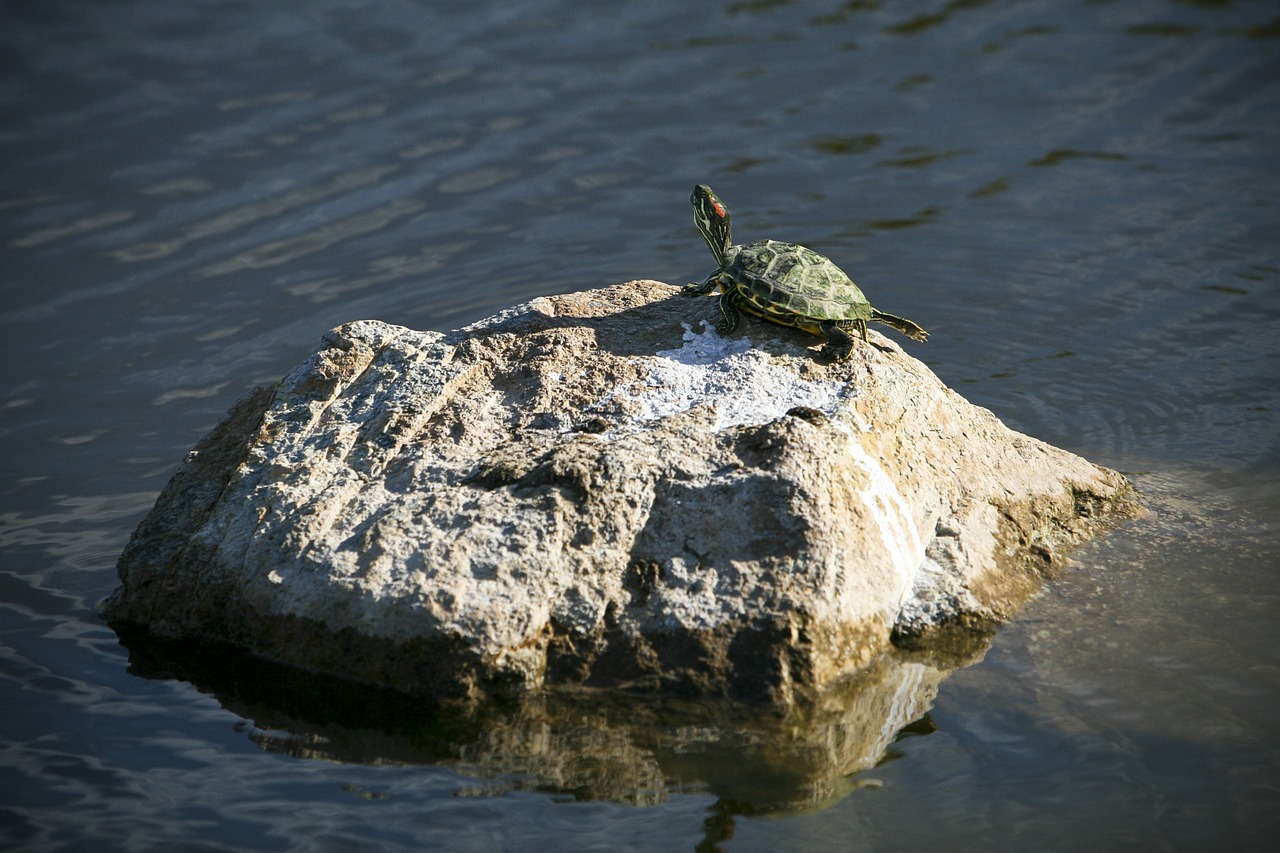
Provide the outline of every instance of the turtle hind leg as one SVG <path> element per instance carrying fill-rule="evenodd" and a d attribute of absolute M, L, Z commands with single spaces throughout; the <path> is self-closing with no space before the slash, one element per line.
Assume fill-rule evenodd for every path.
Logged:
<path fill-rule="evenodd" d="M 915 323 L 905 318 L 872 309 L 871 319 L 890 326 L 894 328 L 911 339 L 922 342 L 927 340 L 929 334 L 924 329 Z"/>
<path fill-rule="evenodd" d="M 827 320 L 820 323 L 819 327 L 828 340 L 821 350 L 823 355 L 833 361 L 840 361 L 848 357 L 852 350 L 854 339 L 849 333 L 850 328 L 854 328 L 856 324 L 852 321 L 837 321 Z M 865 338 L 865 322 L 861 323 L 863 337 Z"/>

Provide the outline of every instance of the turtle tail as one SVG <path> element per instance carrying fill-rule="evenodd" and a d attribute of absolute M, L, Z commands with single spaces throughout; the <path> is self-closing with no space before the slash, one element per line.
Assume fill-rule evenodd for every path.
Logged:
<path fill-rule="evenodd" d="M 912 339 L 918 341 L 926 341 L 929 335 L 922 327 L 907 319 L 873 309 L 870 319 L 890 326 Z"/>

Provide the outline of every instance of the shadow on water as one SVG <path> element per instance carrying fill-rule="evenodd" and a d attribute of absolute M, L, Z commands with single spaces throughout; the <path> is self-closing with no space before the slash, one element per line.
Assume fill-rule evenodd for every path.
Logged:
<path fill-rule="evenodd" d="M 708 794 L 717 798 L 706 827 L 711 835 L 724 830 L 736 815 L 779 816 L 826 809 L 860 787 L 872 787 L 857 775 L 893 757 L 892 745 L 902 737 L 934 731 L 928 715 L 941 682 L 955 669 L 980 661 L 992 637 L 967 632 L 944 638 L 928 650 L 892 650 L 861 671 L 786 709 L 713 698 L 641 695 L 579 689 L 542 692 L 480 705 L 450 705 L 384 688 L 361 685 L 264 661 L 236 649 L 172 641 L 116 624 L 121 641 L 129 652 L 130 672 L 143 678 L 187 681 L 251 724 L 248 736 L 263 750 L 302 758 L 371 765 L 444 765 L 484 781 L 459 795 L 490 796 L 516 790 L 540 791 L 583 800 L 604 800 L 640 806 L 656 805 L 678 794 Z"/>

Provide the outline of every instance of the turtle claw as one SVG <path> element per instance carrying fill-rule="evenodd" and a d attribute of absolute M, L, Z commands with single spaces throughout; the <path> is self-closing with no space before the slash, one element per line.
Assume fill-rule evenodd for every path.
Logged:
<path fill-rule="evenodd" d="M 833 343 L 829 343 L 823 346 L 820 350 L 820 354 L 826 359 L 831 362 L 838 362 L 847 359 L 851 353 L 852 349 L 852 339 L 848 345 L 839 346 Z"/>
<path fill-rule="evenodd" d="M 827 337 L 827 342 L 820 350 L 822 356 L 833 362 L 842 361 L 850 356 L 854 343 L 854 338 L 837 323 L 830 321 L 825 321 L 819 325 L 821 330 Z"/>

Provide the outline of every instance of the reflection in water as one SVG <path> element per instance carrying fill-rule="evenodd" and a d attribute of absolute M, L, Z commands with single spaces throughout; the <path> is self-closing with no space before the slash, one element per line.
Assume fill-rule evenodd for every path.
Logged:
<path fill-rule="evenodd" d="M 423 209 L 424 203 L 415 200 L 403 199 L 342 219 L 330 222 L 315 229 L 285 239 L 264 244 L 230 258 L 195 271 L 194 276 L 201 278 L 218 276 L 250 269 L 278 266 L 304 256 L 325 250 L 337 243 L 379 230 L 395 220 Z"/>
<path fill-rule="evenodd" d="M 1044 156 L 1028 162 L 1028 166 L 1035 167 L 1052 166 L 1076 159 L 1124 162 L 1129 159 L 1126 155 L 1102 151 L 1079 151 L 1072 149 L 1055 149 Z"/>
<path fill-rule="evenodd" d="M 76 220 L 72 222 L 47 228 L 15 238 L 10 245 L 15 248 L 30 248 L 64 238 L 81 235 L 93 231 L 110 227 L 132 219 L 135 214 L 130 211 L 112 211 Z"/>
<path fill-rule="evenodd" d="M 896 157 L 880 161 L 877 165 L 885 167 L 900 168 L 918 168 L 930 166 L 940 162 L 972 153 L 965 149 L 952 149 L 941 151 L 936 151 L 925 147 L 913 146 L 901 149 Z"/>
<path fill-rule="evenodd" d="M 243 653 L 163 640 L 118 627 L 130 654 L 131 673 L 144 677 L 187 680 L 216 697 L 226 709 L 254 723 L 249 736 L 264 750 L 305 758 L 374 765 L 444 764 L 485 780 L 480 788 L 459 793 L 486 796 L 513 790 L 535 790 L 569 795 L 576 800 L 603 800 L 651 806 L 679 793 L 708 793 L 717 797 L 718 828 L 734 814 L 779 815 L 823 809 L 865 784 L 853 777 L 883 761 L 900 735 L 932 731 L 926 716 L 941 682 L 954 668 L 975 662 L 984 654 L 990 638 L 967 635 L 951 649 L 929 653 L 890 652 L 862 671 L 786 711 L 716 699 L 640 696 L 588 690 L 549 691 L 478 707 L 441 705 L 386 689 L 367 687 L 258 660 Z"/>
<path fill-rule="evenodd" d="M 290 295 L 307 297 L 316 302 L 322 302 L 334 299 L 346 294 L 412 276 L 422 276 L 440 269 L 454 256 L 467 250 L 475 245 L 474 241 L 461 241 L 446 247 L 428 247 L 414 254 L 378 258 L 370 263 L 366 274 L 357 275 L 347 271 L 342 274 L 306 281 L 283 288 Z"/>
<path fill-rule="evenodd" d="M 291 211 L 376 184 L 397 170 L 395 165 L 379 165 L 353 170 L 335 177 L 247 204 L 186 226 L 179 237 L 166 241 L 141 244 L 118 250 L 113 254 L 121 261 L 149 260 L 172 254 L 184 248 L 190 243 L 227 234 Z M 206 183 L 188 182 L 170 182 L 176 186 L 211 189 Z"/>

